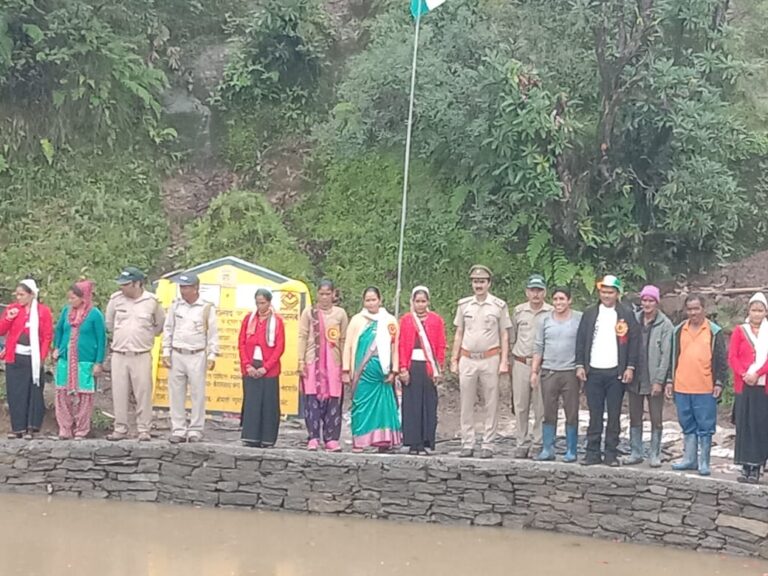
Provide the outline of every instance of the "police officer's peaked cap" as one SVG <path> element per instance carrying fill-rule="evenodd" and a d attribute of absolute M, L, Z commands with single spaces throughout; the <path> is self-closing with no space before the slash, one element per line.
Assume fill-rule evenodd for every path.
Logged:
<path fill-rule="evenodd" d="M 486 279 L 491 280 L 492 276 L 491 270 L 487 267 L 483 265 L 474 265 L 470 270 L 470 279 Z"/>

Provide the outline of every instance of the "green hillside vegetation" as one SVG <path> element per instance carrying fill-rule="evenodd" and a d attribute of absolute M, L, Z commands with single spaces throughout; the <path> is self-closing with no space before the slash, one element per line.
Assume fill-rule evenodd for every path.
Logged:
<path fill-rule="evenodd" d="M 0 288 L 11 289 L 19 277 L 32 274 L 41 281 L 48 299 L 57 308 L 69 283 L 85 274 L 98 280 L 100 301 L 112 290 L 111 279 L 125 263 L 137 265 L 157 274 L 230 253 L 310 282 L 327 275 L 337 280 L 351 309 L 363 287 L 374 282 L 393 300 L 413 26 L 406 0 L 327 2 L 316 0 L 0 0 Z M 768 199 L 768 71 L 768 0 L 653 0 L 563 1 L 449 0 L 422 22 L 411 191 L 405 260 L 405 284 L 426 283 L 432 288 L 439 311 L 449 314 L 455 299 L 466 293 L 468 266 L 481 260 L 497 272 L 497 294 L 516 300 L 529 272 L 543 272 L 551 282 L 572 284 L 585 295 L 606 270 L 624 275 L 629 287 L 746 254 L 765 246 L 764 202 Z M 227 45 L 228 55 L 220 82 L 201 98 L 210 110 L 211 157 L 202 159 L 182 141 L 181 128 L 166 112 L 168 91 L 190 91 L 192 68 L 205 47 Z M 172 224 L 162 183 L 176 174 L 212 167 L 237 175 L 233 187 L 213 200 L 207 210 L 186 220 L 181 234 Z M 274 181 L 274 164 L 301 173 L 288 184 Z M 292 186 L 290 198 L 276 193 Z"/>

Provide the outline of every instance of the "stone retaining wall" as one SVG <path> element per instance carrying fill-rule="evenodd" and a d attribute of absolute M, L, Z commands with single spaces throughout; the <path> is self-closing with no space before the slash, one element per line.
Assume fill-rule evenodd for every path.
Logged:
<path fill-rule="evenodd" d="M 631 542 L 665 544 L 693 549 L 768 557 L 768 491 L 765 486 L 754 486 L 643 469 L 617 469 L 525 461 L 493 460 L 459 460 L 455 458 L 310 453 L 296 450 L 255 450 L 226 446 L 123 442 L 115 445 L 96 440 L 80 442 L 22 441 L 0 441 L 0 490 L 29 493 L 70 494 L 84 497 L 292 511 L 400 520 L 541 529 Z"/>

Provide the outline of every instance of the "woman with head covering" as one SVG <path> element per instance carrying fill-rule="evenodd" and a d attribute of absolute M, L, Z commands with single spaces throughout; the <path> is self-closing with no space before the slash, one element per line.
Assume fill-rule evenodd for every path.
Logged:
<path fill-rule="evenodd" d="M 369 446 L 377 447 L 381 453 L 401 444 L 402 437 L 396 397 L 393 386 L 398 359 L 397 337 L 398 333 L 397 320 L 381 306 L 381 295 L 378 288 L 372 286 L 365 289 L 363 296 L 363 309 L 350 320 L 343 356 L 343 380 L 350 383 L 352 394 L 351 414 L 352 418 L 353 451 L 358 452 Z"/>
<path fill-rule="evenodd" d="M 31 437 L 41 429 L 45 410 L 43 391 L 44 381 L 43 363 L 49 352 L 52 339 L 52 317 L 50 309 L 38 301 L 39 290 L 35 281 L 30 278 L 19 283 L 15 292 L 17 302 L 8 306 L 0 318 L 0 335 L 7 335 L 4 351 L 2 357 L 6 363 L 6 379 L 7 397 L 11 419 L 11 431 L 8 435 L 9 438 Z"/>
<path fill-rule="evenodd" d="M 101 375 L 106 352 L 106 326 L 104 317 L 100 310 L 93 306 L 93 282 L 83 279 L 71 286 L 68 293 L 68 305 L 62 310 L 55 329 L 53 358 L 57 361 L 55 376 L 56 394 L 56 413 L 60 439 L 84 439 L 90 431 L 97 377 Z"/>
<path fill-rule="evenodd" d="M 766 387 L 766 374 L 768 374 L 768 322 L 765 317 L 768 310 L 768 301 L 763 293 L 757 293 L 749 300 L 748 317 L 745 322 L 734 329 L 731 337 L 729 349 L 729 363 L 734 375 L 736 440 L 734 459 L 735 463 L 743 467 L 739 482 L 759 483 L 760 471 L 768 458 L 768 387 Z"/>
<path fill-rule="evenodd" d="M 446 351 L 446 341 L 444 321 L 437 313 L 429 310 L 430 296 L 429 290 L 423 286 L 417 286 L 411 293 L 411 311 L 400 318 L 399 355 L 399 376 L 403 386 L 402 412 L 403 444 L 410 447 L 410 454 L 427 454 L 427 448 L 434 450 L 436 438 L 438 395 L 435 383 L 441 379 Z"/>
<path fill-rule="evenodd" d="M 339 443 L 342 418 L 342 395 L 341 366 L 343 345 L 348 323 L 347 313 L 341 308 L 334 305 L 335 288 L 331 280 L 322 280 L 318 286 L 316 306 L 304 310 L 301 316 L 299 326 L 299 372 L 301 376 L 305 408 L 305 418 L 309 438 L 307 448 L 313 451 L 318 450 L 322 437 L 326 450 L 336 452 L 341 450 Z"/>
<path fill-rule="evenodd" d="M 241 415 L 242 433 L 241 437 L 244 445 L 252 447 L 272 447 L 276 443 L 280 420 L 279 378 L 281 371 L 280 360 L 285 348 L 285 336 L 283 319 L 271 307 L 272 291 L 262 288 L 256 291 L 255 298 L 256 309 L 244 318 L 239 335 L 239 352 L 243 382 L 243 401 Z"/>

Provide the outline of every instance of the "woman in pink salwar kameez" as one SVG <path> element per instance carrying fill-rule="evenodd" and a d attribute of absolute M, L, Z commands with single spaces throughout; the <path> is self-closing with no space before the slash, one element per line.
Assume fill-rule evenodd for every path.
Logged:
<path fill-rule="evenodd" d="M 318 287 L 316 306 L 304 310 L 300 319 L 299 340 L 299 370 L 301 375 L 305 417 L 308 434 L 307 448 L 314 451 L 319 449 L 322 443 L 328 451 L 341 451 L 339 442 L 342 419 L 342 354 L 348 322 L 347 314 L 342 308 L 333 305 L 335 292 L 333 283 L 328 280 L 322 280 Z"/>

